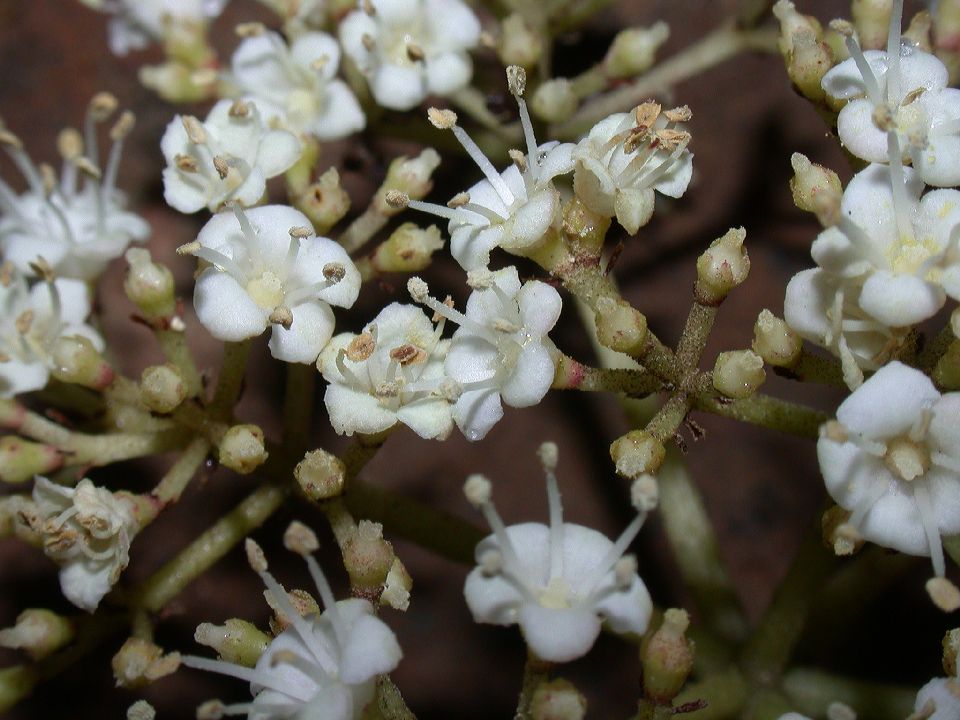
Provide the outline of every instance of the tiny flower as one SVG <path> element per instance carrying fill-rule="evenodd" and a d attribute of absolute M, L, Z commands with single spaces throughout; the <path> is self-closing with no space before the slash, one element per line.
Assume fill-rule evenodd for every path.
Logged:
<path fill-rule="evenodd" d="M 828 492 L 840 506 L 852 513 L 847 524 L 865 539 L 912 555 L 931 556 L 936 575 L 941 578 L 946 570 L 940 536 L 960 533 L 960 393 L 940 394 L 926 375 L 894 360 L 881 368 L 838 407 L 836 420 L 823 425 L 818 443 L 818 457 Z"/>
<path fill-rule="evenodd" d="M 453 336 L 445 363 L 446 375 L 457 384 L 460 394 L 453 407 L 453 420 L 470 441 L 481 440 L 503 415 L 502 402 L 512 407 L 529 407 L 540 402 L 553 382 L 556 366 L 556 348 L 546 334 L 556 325 L 562 308 L 559 293 L 551 286 L 539 281 L 528 281 L 521 286 L 516 268 L 511 266 L 495 272 L 479 271 L 470 277 L 476 289 L 468 299 L 465 314 L 461 313 L 429 296 L 425 283 L 417 277 L 408 284 L 412 297 L 443 317 L 461 326 Z"/>
<path fill-rule="evenodd" d="M 93 613 L 101 600 L 118 580 L 129 559 L 128 553 L 131 542 L 139 527 L 135 505 L 130 496 L 97 487 L 87 478 L 82 479 L 75 488 L 63 487 L 39 476 L 35 480 L 33 495 L 36 512 L 31 519 L 32 529 L 40 534 L 45 553 L 61 566 L 60 583 L 64 596 L 78 607 Z"/>
<path fill-rule="evenodd" d="M 915 703 L 913 717 L 924 718 L 924 720 L 954 720 L 960 716 L 960 679 L 954 678 L 934 678 L 924 685 L 918 692 Z"/>
<path fill-rule="evenodd" d="M 143 49 L 152 42 L 164 39 L 170 23 L 187 24 L 202 24 L 219 16 L 229 0 L 80 0 L 93 8 L 113 15 L 108 26 L 108 40 L 111 51 L 116 55 L 122 56 L 133 50 Z"/>
<path fill-rule="evenodd" d="M 22 276 L 7 264 L 0 268 L 0 398 L 44 388 L 56 363 L 55 357 L 58 343 L 61 339 L 81 337 L 89 341 L 96 351 L 104 350 L 104 343 L 98 332 L 84 322 L 91 311 L 86 284 L 81 281 L 59 278 L 36 283 L 30 290 Z"/>
<path fill-rule="evenodd" d="M 481 30 L 480 23 L 471 9 L 462 0 L 360 0 L 357 8 L 341 22 L 339 34 L 344 50 L 367 78 L 374 98 L 383 107 L 399 110 L 408 110 L 416 106 L 428 95 L 449 95 L 467 86 L 472 76 L 472 63 L 467 51 L 477 46 Z"/>
<path fill-rule="evenodd" d="M 862 50 L 851 34 L 845 38 L 851 57 L 830 70 L 823 78 L 822 87 L 833 101 L 848 101 L 840 111 L 837 121 L 838 134 L 842 143 L 853 155 L 869 162 L 887 162 L 887 132 L 894 132 L 925 183 L 941 187 L 957 185 L 960 181 L 960 90 L 948 88 L 948 70 L 936 56 L 901 42 L 900 32 L 903 1 L 893 8 L 886 51 Z"/>
<path fill-rule="evenodd" d="M 284 172 L 298 160 L 302 150 L 299 140 L 292 134 L 283 130 L 271 130 L 264 126 L 257 107 L 250 102 L 223 100 L 215 105 L 202 123 L 192 116 L 177 116 L 169 123 L 161 141 L 161 148 L 168 167 L 163 170 L 164 196 L 167 203 L 180 212 L 193 213 L 205 207 L 213 213 L 231 202 L 250 207 L 259 202 L 266 191 L 266 180 Z"/>
<path fill-rule="evenodd" d="M 329 384 L 324 397 L 331 423 L 338 433 L 351 435 L 355 432 L 374 433 L 386 430 L 400 421 L 425 439 L 446 439 L 453 427 L 450 402 L 444 395 L 444 362 L 449 341 L 440 341 L 442 323 L 436 330 L 422 310 L 413 306 L 393 303 L 382 310 L 360 335 L 345 333 L 333 338 L 320 355 L 317 365 Z"/>
<path fill-rule="evenodd" d="M 402 652 L 393 633 L 385 623 L 376 617 L 370 602 L 362 599 L 335 601 L 328 582 L 316 561 L 309 553 L 317 547 L 316 538 L 305 526 L 295 522 L 284 538 L 288 547 L 304 557 L 326 610 L 304 617 L 295 608 L 283 588 L 269 572 L 262 551 L 251 539 L 247 541 L 248 557 L 266 586 L 270 598 L 291 624 L 269 644 L 253 668 L 219 660 L 188 656 L 182 658 L 182 665 L 235 677 L 249 682 L 254 698 L 252 702 L 226 706 L 217 703 L 220 715 L 243 715 L 256 720 L 291 720 L 295 718 L 323 718 L 327 720 L 358 720 L 376 693 L 376 676 L 392 671 L 400 661 Z M 303 543 L 291 538 L 291 534 L 302 536 Z"/>
<path fill-rule="evenodd" d="M 133 127 L 134 119 L 131 113 L 123 113 L 110 132 L 113 143 L 105 169 L 99 166 L 97 124 L 110 115 L 116 107 L 116 100 L 108 94 L 99 94 L 91 101 L 87 116 L 84 136 L 72 129 L 62 130 L 58 144 L 63 163 L 62 176 L 58 179 L 50 166 L 34 164 L 24 150 L 20 139 L 0 126 L 0 142 L 26 181 L 27 190 L 18 196 L 9 185 L 0 179 L 0 246 L 4 259 L 13 263 L 22 273 L 31 274 L 31 265 L 41 256 L 59 277 L 94 280 L 111 260 L 121 255 L 131 242 L 142 242 L 149 234 L 149 226 L 142 218 L 125 210 L 125 199 L 116 186 L 117 173 L 125 137 Z"/>
<path fill-rule="evenodd" d="M 500 174 L 464 130 L 456 124 L 457 117 L 452 111 L 430 110 L 429 117 L 437 128 L 450 129 L 486 177 L 467 191 L 454 197 L 447 207 L 410 199 L 408 206 L 449 219 L 450 247 L 453 256 L 467 271 L 488 267 L 490 253 L 496 246 L 520 255 L 536 249 L 546 238 L 557 217 L 560 206 L 560 196 L 553 184 L 553 178 L 573 171 L 573 144 L 548 143 L 537 145 L 527 106 L 523 98 L 525 75 L 521 68 L 513 66 L 507 70 L 510 88 L 518 103 L 527 146 L 527 155 L 516 149 L 510 153 L 515 162 Z"/>
<path fill-rule="evenodd" d="M 478 544 L 475 553 L 478 565 L 467 577 L 464 590 L 466 602 L 477 622 L 504 625 L 518 624 L 531 651 L 542 660 L 567 663 L 589 652 L 605 621 L 613 632 L 643 634 L 648 626 L 653 604 L 637 572 L 634 558 L 622 555 L 640 530 L 647 513 L 643 508 L 615 543 L 593 529 L 563 521 L 561 499 L 555 476 L 556 446 L 546 442 L 541 450 L 547 481 L 550 525 L 529 522 L 505 527 L 492 502 L 490 481 L 479 475 L 470 476 L 464 488 L 469 501 L 481 510 L 494 533 Z M 638 507 L 647 508 L 640 491 L 636 493 Z"/>
<path fill-rule="evenodd" d="M 615 217 L 631 235 L 649 221 L 653 213 L 655 191 L 673 198 L 680 198 L 688 187 L 692 174 L 693 155 L 687 149 L 691 135 L 680 127 L 690 119 L 689 108 L 680 107 L 662 112 L 659 103 L 645 102 L 630 113 L 614 114 L 597 123 L 577 146 L 573 154 L 576 164 L 574 187 L 577 195 L 591 211 L 607 217 Z"/>
<path fill-rule="evenodd" d="M 289 45 L 276 33 L 265 31 L 244 39 L 237 48 L 231 60 L 231 78 L 245 98 L 255 102 L 266 121 L 296 133 L 312 135 L 321 140 L 331 140 L 345 137 L 365 127 L 365 117 L 356 98 L 346 84 L 335 77 L 340 63 L 340 48 L 332 36 L 319 32 L 310 32 L 301 35 Z"/>
<path fill-rule="evenodd" d="M 306 217 L 294 208 L 272 205 L 252 209 L 245 213 L 239 208 L 213 216 L 200 232 L 196 241 L 181 248 L 180 252 L 193 255 L 209 264 L 196 281 L 194 303 L 200 323 L 218 340 L 237 341 L 258 336 L 269 326 L 274 326 L 269 345 L 273 357 L 288 362 L 313 363 L 332 335 L 335 321 L 330 305 L 350 308 L 359 293 L 360 275 L 344 249 L 330 239 L 315 236 Z"/>

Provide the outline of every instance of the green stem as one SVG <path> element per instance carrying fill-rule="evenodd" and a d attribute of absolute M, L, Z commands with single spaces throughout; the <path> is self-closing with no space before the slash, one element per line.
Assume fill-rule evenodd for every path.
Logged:
<path fill-rule="evenodd" d="M 158 330 L 154 333 L 161 350 L 168 362 L 176 366 L 185 380 L 188 390 L 188 398 L 201 394 L 203 387 L 202 379 L 186 340 L 186 335 L 183 330 Z"/>
<path fill-rule="evenodd" d="M 385 227 L 389 218 L 379 210 L 376 203 L 371 203 L 364 212 L 349 225 L 337 239 L 346 252 L 351 255 L 357 252 L 372 239 L 375 234 Z"/>
<path fill-rule="evenodd" d="M 693 301 L 677 348 L 676 357 L 678 362 L 684 367 L 690 370 L 695 370 L 698 366 L 716 318 L 718 310 L 717 306 L 709 306 Z"/>
<path fill-rule="evenodd" d="M 228 342 L 224 344 L 224 354 L 216 388 L 210 409 L 211 416 L 229 418 L 241 392 L 251 345 L 251 339 L 236 342 Z"/>
<path fill-rule="evenodd" d="M 205 459 L 210 449 L 210 443 L 203 437 L 196 437 L 189 444 L 154 489 L 151 494 L 163 505 L 176 502 Z"/>
<path fill-rule="evenodd" d="M 788 368 L 774 368 L 774 372 L 780 376 L 804 382 L 810 382 L 846 388 L 843 378 L 842 368 L 838 360 L 834 358 L 825 358 L 803 349 L 799 358 L 795 364 Z"/>
<path fill-rule="evenodd" d="M 691 401 L 683 394 L 673 394 L 654 416 L 646 426 L 646 430 L 664 445 L 673 438 L 691 409 Z"/>
<path fill-rule="evenodd" d="M 724 672 L 709 676 L 698 682 L 689 684 L 686 688 L 676 699 L 674 705 L 680 705 L 700 700 L 706 701 L 706 705 L 703 709 L 683 715 L 684 720 L 723 720 L 727 718 L 740 717 L 740 712 L 745 705 L 750 695 L 750 689 L 741 672 L 735 668 L 731 668 Z"/>
<path fill-rule="evenodd" d="M 641 369 L 618 368 L 614 369 L 588 367 L 565 355 L 559 358 L 552 389 L 572 389 L 581 391 L 622 393 L 631 397 L 642 397 L 662 389 L 662 381 Z"/>
<path fill-rule="evenodd" d="M 860 717 L 872 720 L 902 720 L 912 712 L 917 690 L 887 683 L 871 683 L 834 676 L 818 670 L 794 668 L 783 676 L 781 687 L 801 712 L 816 717 L 826 716 L 827 707 L 834 702 L 841 702 L 855 709 Z"/>
<path fill-rule="evenodd" d="M 709 412 L 717 415 L 811 439 L 817 439 L 819 427 L 831 418 L 826 413 L 804 406 L 762 394 L 757 394 L 747 399 L 727 402 L 713 396 L 703 396 L 695 400 L 694 407 L 699 410 Z"/>

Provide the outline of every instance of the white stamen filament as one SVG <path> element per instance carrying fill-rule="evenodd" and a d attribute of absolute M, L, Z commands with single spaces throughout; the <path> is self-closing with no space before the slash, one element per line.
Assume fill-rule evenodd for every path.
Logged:
<path fill-rule="evenodd" d="M 900 68 L 901 26 L 904 0 L 894 0 L 888 33 L 887 44 L 888 66 L 886 78 L 887 102 L 892 106 L 900 94 L 900 87 L 901 83 Z"/>
<path fill-rule="evenodd" d="M 888 154 L 893 202 L 895 217 L 901 241 L 914 242 L 914 236 L 910 206 L 910 201 L 907 195 L 904 176 L 900 144 L 896 131 L 890 130 L 887 137 L 888 141 Z"/>
<path fill-rule="evenodd" d="M 945 562 L 942 544 L 928 488 L 924 481 L 911 483 L 914 498 L 916 502 L 927 541 L 935 574 L 939 577 L 945 577 Z"/>
<path fill-rule="evenodd" d="M 647 514 L 641 510 L 622 533 L 596 566 L 594 580 L 584 585 L 592 590 L 588 594 L 592 594 L 597 585 L 615 565 L 638 534 L 644 524 Z"/>
<path fill-rule="evenodd" d="M 563 576 L 563 545 L 564 539 L 563 530 L 562 503 L 555 472 L 545 469 L 549 513 L 550 531 L 550 566 L 548 583 Z"/>
<path fill-rule="evenodd" d="M 264 687 L 294 698 L 304 703 L 308 702 L 312 697 L 305 695 L 294 683 L 288 686 L 275 682 L 278 678 L 254 669 L 219 660 L 215 660 L 191 655 L 181 655 L 181 663 L 187 667 L 217 673 L 260 685 Z"/>
<path fill-rule="evenodd" d="M 330 675 L 324 671 L 321 667 L 301 657 L 292 651 L 280 651 L 271 656 L 271 665 L 277 665 L 282 664 L 289 665 L 305 675 L 316 683 L 321 684 L 329 681 Z"/>
<path fill-rule="evenodd" d="M 508 534 L 505 526 L 494 506 L 491 500 L 481 504 L 480 509 L 489 526 L 493 532 L 505 561 L 505 565 L 514 568 L 519 568 L 520 566 L 517 554 Z"/>
<path fill-rule="evenodd" d="M 411 199 L 408 203 L 408 207 L 456 222 L 466 225 L 481 225 L 483 220 L 490 220 L 485 213 L 478 213 L 474 211 L 469 212 L 465 212 L 460 208 L 450 208 L 443 205 Z M 478 216 L 476 220 L 471 217 L 471 213 Z"/>
<path fill-rule="evenodd" d="M 123 148 L 125 136 L 121 136 L 114 140 L 109 155 L 103 181 L 103 192 L 108 199 L 114 190 Z"/>
<path fill-rule="evenodd" d="M 245 285 L 247 281 L 247 275 L 234 260 L 217 250 L 205 247 L 201 247 L 191 252 L 192 255 L 209 263 L 221 271 L 225 272 L 242 285 Z"/>
<path fill-rule="evenodd" d="M 514 203 L 515 197 L 490 161 L 465 131 L 457 125 L 453 125 L 451 129 L 457 139 L 491 184 L 504 204 L 508 208 Z"/>
<path fill-rule="evenodd" d="M 837 226 L 856 248 L 861 253 L 867 257 L 877 268 L 889 268 L 889 263 L 864 230 L 849 217 L 845 212 L 841 211 L 838 216 Z"/>
<path fill-rule="evenodd" d="M 308 569 L 320 595 L 324 608 L 333 628 L 337 643 L 341 650 L 345 647 L 348 632 L 327 579 L 315 559 L 310 555 L 304 556 Z"/>
<path fill-rule="evenodd" d="M 884 101 L 876 78 L 857 41 L 852 35 L 845 36 L 845 44 L 851 57 L 854 59 L 863 80 L 870 102 L 875 105 L 879 105 Z"/>
<path fill-rule="evenodd" d="M 532 179 L 535 184 L 539 177 L 540 162 L 538 148 L 528 108 L 526 103 L 523 97 L 517 96 L 516 98 L 519 109 L 521 123 L 528 152 L 527 163 L 532 175 Z"/>

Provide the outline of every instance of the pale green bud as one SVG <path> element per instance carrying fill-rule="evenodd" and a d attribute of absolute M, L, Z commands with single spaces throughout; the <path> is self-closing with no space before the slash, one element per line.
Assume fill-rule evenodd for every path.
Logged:
<path fill-rule="evenodd" d="M 318 449 L 306 453 L 303 459 L 297 465 L 294 470 L 294 476 L 304 494 L 311 500 L 320 501 L 339 496 L 342 492 L 345 480 L 346 468 L 342 461 L 334 455 L 322 449 Z"/>
<path fill-rule="evenodd" d="M 552 681 L 542 682 L 536 687 L 532 696 L 530 710 L 532 720 L 581 720 L 585 717 L 587 706 L 587 700 L 576 688 L 573 684 L 561 677 Z"/>
<path fill-rule="evenodd" d="M 534 115 L 547 122 L 556 123 L 564 122 L 575 113 L 579 105 L 579 100 L 573 89 L 571 82 L 565 78 L 556 78 L 545 82 L 538 87 L 531 98 L 531 109 Z"/>
<path fill-rule="evenodd" d="M 665 458 L 666 450 L 663 443 L 646 430 L 635 429 L 617 439 L 610 445 L 610 455 L 616 467 L 616 472 L 623 477 L 633 480 L 638 479 L 645 475 L 656 473 Z"/>
<path fill-rule="evenodd" d="M 598 341 L 603 345 L 615 351 L 635 356 L 641 354 L 646 341 L 647 323 L 644 315 L 624 301 L 606 297 L 598 299 L 595 317 Z"/>
<path fill-rule="evenodd" d="M 392 545 L 383 538 L 382 525 L 366 520 L 361 520 L 356 529 L 343 545 L 344 564 L 350 577 L 352 587 L 361 591 L 378 592 L 385 582 L 395 557 Z"/>
<path fill-rule="evenodd" d="M 798 360 L 802 351 L 802 339 L 781 319 L 772 314 L 769 310 L 764 309 L 759 315 L 754 326 L 754 336 L 751 349 L 767 363 L 775 367 L 790 367 Z"/>
<path fill-rule="evenodd" d="M 824 226 L 832 226 L 836 221 L 836 216 L 839 211 L 843 190 L 839 177 L 835 172 L 821 165 L 813 163 L 805 156 L 800 153 L 794 153 L 791 158 L 791 164 L 795 175 L 789 180 L 794 202 L 799 209 L 816 214 Z"/>
<path fill-rule="evenodd" d="M 543 50 L 543 44 L 540 35 L 530 27 L 520 14 L 514 13 L 503 20 L 501 27 L 501 33 L 497 47 L 498 55 L 506 67 L 515 65 L 527 68 L 533 68 L 539 60 Z"/>
<path fill-rule="evenodd" d="M 20 613 L 13 627 L 0 630 L 0 646 L 24 650 L 33 660 L 39 660 L 51 654 L 71 641 L 74 636 L 73 622 L 47 609 L 27 609 Z"/>
<path fill-rule="evenodd" d="M 744 282 L 748 275 L 750 267 L 749 257 L 743 245 L 747 232 L 742 228 L 732 229 L 712 243 L 708 249 L 697 260 L 697 281 L 695 287 L 695 295 L 698 301 L 706 305 L 719 305 L 730 291 Z"/>
<path fill-rule="evenodd" d="M 176 671 L 180 664 L 180 654 L 176 652 L 164 655 L 162 648 L 151 642 L 139 638 L 129 637 L 110 662 L 116 682 L 118 686 L 130 689 L 142 687 Z"/>
<path fill-rule="evenodd" d="M 715 389 L 726 397 L 737 399 L 749 398 L 762 385 L 766 378 L 763 359 L 751 350 L 738 350 L 720 353 L 716 360 L 713 376 L 713 384 Z"/>
<path fill-rule="evenodd" d="M 429 193 L 433 185 L 431 176 L 441 162 L 437 152 L 431 148 L 426 148 L 416 158 L 399 157 L 393 160 L 389 166 L 385 180 L 375 195 L 371 204 L 383 215 L 391 216 L 400 212 L 404 208 L 389 204 L 386 195 L 392 191 L 406 194 L 410 199 L 421 199 Z"/>
<path fill-rule="evenodd" d="M 658 704 L 669 704 L 682 689 L 693 667 L 694 657 L 694 643 L 684 636 L 689 626 L 689 617 L 686 610 L 673 608 L 665 611 L 662 625 L 642 647 L 640 654 L 643 671 L 644 695 Z"/>
<path fill-rule="evenodd" d="M 126 251 L 125 257 L 129 266 L 124 281 L 124 289 L 128 297 L 136 306 L 145 319 L 150 320 L 171 317 L 175 311 L 175 282 L 171 271 L 165 266 L 152 260 L 150 252 L 142 248 L 132 248 Z"/>
<path fill-rule="evenodd" d="M 115 375 L 112 367 L 101 355 L 89 338 L 79 335 L 56 338 L 51 349 L 51 358 L 53 362 L 51 373 L 54 377 L 64 382 L 83 386 L 91 389 L 102 390 L 112 383 Z"/>
<path fill-rule="evenodd" d="M 424 229 L 411 222 L 400 225 L 383 243 L 376 248 L 371 258 L 372 266 L 379 272 L 417 273 L 430 265 L 432 254 L 443 247 L 444 242 L 439 228 L 433 225 Z"/>
<path fill-rule="evenodd" d="M 253 667 L 271 641 L 271 637 L 257 628 L 253 624 L 241 619 L 228 619 L 222 627 L 211 623 L 202 623 L 196 629 L 194 638 L 197 643 L 212 648 L 224 661 L 248 667 Z"/>
<path fill-rule="evenodd" d="M 187 396 L 188 392 L 186 383 L 178 368 L 171 364 L 167 363 L 162 365 L 152 366 L 145 368 L 141 375 L 140 384 L 140 400 L 149 410 L 162 414 L 170 413 L 180 405 Z"/>
<path fill-rule="evenodd" d="M 851 0 L 851 17 L 857 32 L 859 43 L 862 49 L 885 49 L 893 6 L 893 0 Z"/>
<path fill-rule="evenodd" d="M 27 481 L 39 474 L 43 475 L 58 469 L 63 465 L 63 456 L 58 449 L 50 445 L 34 442 L 12 435 L 7 435 L 0 438 L 0 481 L 11 483 L 19 483 Z"/>
<path fill-rule="evenodd" d="M 669 25 L 661 21 L 647 28 L 630 28 L 622 31 L 616 36 L 607 53 L 604 62 L 604 68 L 607 75 L 612 78 L 628 78 L 644 72 L 653 65 L 657 51 L 670 35 Z"/>
<path fill-rule="evenodd" d="M 294 203 L 295 207 L 303 212 L 310 220 L 317 234 L 324 235 L 346 215 L 351 205 L 350 197 L 342 187 L 338 170 L 334 166 L 320 176 L 318 180 L 297 196 Z"/>
<path fill-rule="evenodd" d="M 220 441 L 218 448 L 218 459 L 221 464 L 241 474 L 248 474 L 252 472 L 266 461 L 268 454 L 265 449 L 264 434 L 261 428 L 252 424 L 239 424 L 229 428 Z"/>

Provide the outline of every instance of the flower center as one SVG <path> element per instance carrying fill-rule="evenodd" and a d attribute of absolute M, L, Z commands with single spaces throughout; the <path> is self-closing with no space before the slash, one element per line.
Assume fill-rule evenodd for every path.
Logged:
<path fill-rule="evenodd" d="M 542 607 L 550 609 L 565 609 L 570 607 L 569 598 L 569 589 L 565 580 L 561 577 L 556 577 L 551 579 L 538 598 L 538 602 Z"/>
<path fill-rule="evenodd" d="M 912 441 L 907 437 L 898 437 L 889 443 L 883 459 L 888 468 L 903 480 L 909 482 L 923 475 L 931 467 L 931 462 L 929 450 L 925 444 Z"/>
<path fill-rule="evenodd" d="M 283 303 L 285 295 L 282 281 L 277 275 L 270 271 L 266 271 L 260 276 L 250 281 L 246 287 L 246 291 L 259 307 L 272 310 Z"/>

